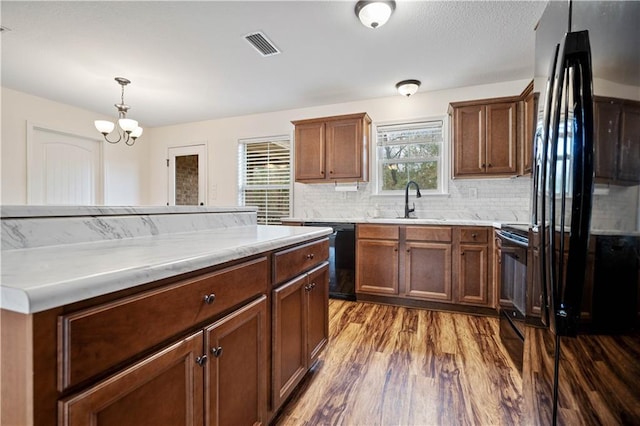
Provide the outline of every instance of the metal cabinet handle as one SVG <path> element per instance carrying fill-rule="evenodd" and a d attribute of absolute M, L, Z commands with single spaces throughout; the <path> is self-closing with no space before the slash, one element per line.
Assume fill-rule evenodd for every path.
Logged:
<path fill-rule="evenodd" d="M 199 366 L 203 366 L 206 362 L 207 361 L 207 357 L 206 355 L 202 355 L 202 356 L 197 357 L 195 361 Z"/>
<path fill-rule="evenodd" d="M 211 353 L 217 358 L 221 356 L 223 352 L 223 348 L 220 346 L 216 348 L 211 348 Z"/>
<path fill-rule="evenodd" d="M 465 252 L 461 252 L 461 256 L 464 256 Z"/>
<path fill-rule="evenodd" d="M 212 304 L 215 300 L 216 297 L 214 293 L 210 293 L 212 294 L 206 295 L 204 297 L 204 302 L 207 304 Z"/>
<path fill-rule="evenodd" d="M 488 167 L 490 167 L 491 169 L 492 165 L 491 162 L 490 164 L 489 162 Z"/>
<path fill-rule="evenodd" d="M 472 233 L 472 235 L 471 235 L 473 239 L 476 239 L 477 238 L 477 234 L 476 233 Z"/>
<path fill-rule="evenodd" d="M 314 254 L 312 252 L 311 254 L 307 254 L 306 257 L 308 259 L 312 259 L 314 258 Z"/>
<path fill-rule="evenodd" d="M 316 284 L 317 283 L 313 282 L 310 284 L 310 288 L 312 289 L 315 288 Z"/>

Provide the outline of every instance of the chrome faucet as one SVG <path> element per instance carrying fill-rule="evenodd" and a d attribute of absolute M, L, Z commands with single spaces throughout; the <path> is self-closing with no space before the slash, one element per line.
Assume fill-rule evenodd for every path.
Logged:
<path fill-rule="evenodd" d="M 413 208 L 409 208 L 408 199 L 409 201 L 409 188 L 412 183 L 416 188 L 416 198 L 421 198 L 421 196 L 420 189 L 418 185 L 415 181 L 411 180 L 406 184 L 405 191 L 405 211 L 404 218 L 408 218 L 410 217 L 410 213 L 415 211 L 415 203 L 413 203 Z"/>

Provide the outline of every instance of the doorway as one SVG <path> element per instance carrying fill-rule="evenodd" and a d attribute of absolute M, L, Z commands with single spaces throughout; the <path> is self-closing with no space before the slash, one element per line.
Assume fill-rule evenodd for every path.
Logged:
<path fill-rule="evenodd" d="M 169 170 L 168 185 L 168 200 L 167 205 L 205 205 L 206 199 L 206 171 L 207 167 L 206 160 L 206 144 L 177 147 L 168 147 L 168 154 L 167 165 Z"/>
<path fill-rule="evenodd" d="M 27 123 L 27 203 L 33 205 L 101 205 L 104 200 L 102 156 L 102 142 L 97 139 L 55 130 L 46 127 Z"/>

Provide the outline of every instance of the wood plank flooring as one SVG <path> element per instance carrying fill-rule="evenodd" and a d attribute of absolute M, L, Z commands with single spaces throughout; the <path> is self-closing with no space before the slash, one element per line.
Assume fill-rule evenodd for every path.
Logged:
<path fill-rule="evenodd" d="M 392 306 L 330 299 L 330 337 L 329 344 L 312 370 L 273 424 L 280 425 L 510 425 L 520 423 L 522 379 L 499 342 L 498 319 Z"/>

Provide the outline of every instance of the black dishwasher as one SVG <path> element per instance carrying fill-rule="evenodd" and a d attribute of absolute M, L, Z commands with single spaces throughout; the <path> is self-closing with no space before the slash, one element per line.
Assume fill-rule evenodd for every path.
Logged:
<path fill-rule="evenodd" d="M 329 236 L 330 250 L 329 254 L 330 270 L 329 296 L 333 298 L 349 300 L 356 300 L 355 293 L 355 224 L 351 223 L 317 222 L 305 222 L 303 226 L 310 226 L 329 227 L 333 229 L 333 233 Z"/>

